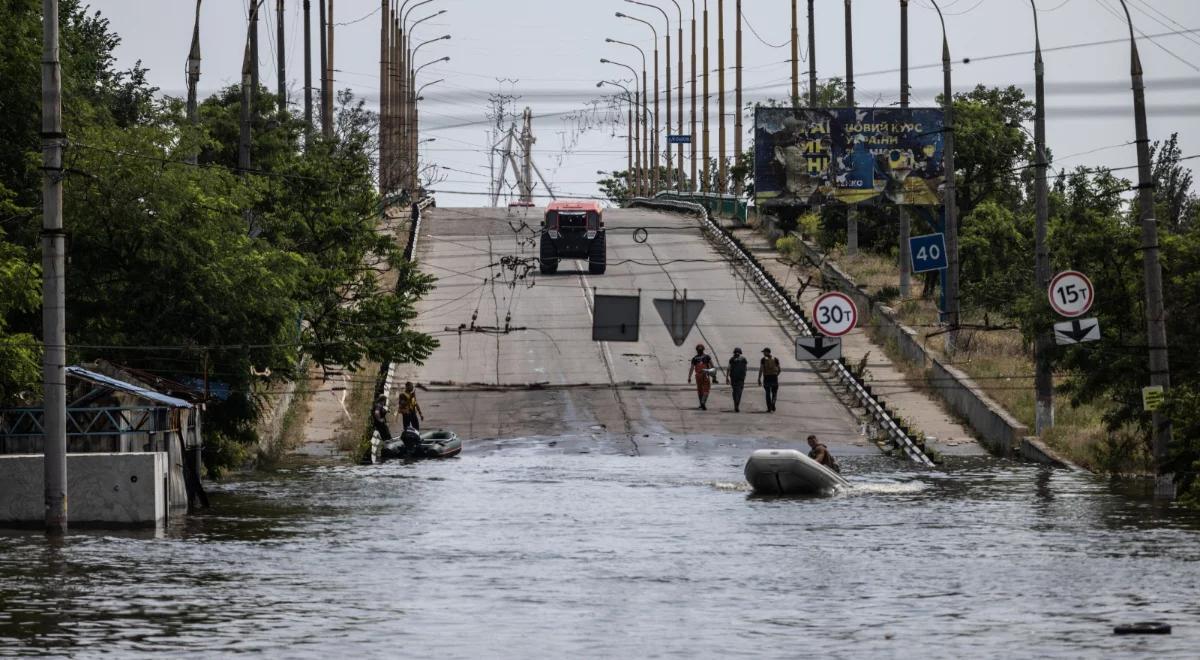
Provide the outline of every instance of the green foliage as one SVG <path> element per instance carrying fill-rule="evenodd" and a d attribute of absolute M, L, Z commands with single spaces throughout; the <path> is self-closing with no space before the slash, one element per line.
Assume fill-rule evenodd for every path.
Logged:
<path fill-rule="evenodd" d="M 1022 200 L 1021 176 L 1024 163 L 1035 162 L 1032 141 L 1021 126 L 1033 119 L 1033 104 L 1018 87 L 988 88 L 981 85 L 969 92 L 954 95 L 956 165 L 958 172 L 958 199 L 960 214 L 965 217 L 987 199 L 1009 208 L 1015 208 Z"/>
<path fill-rule="evenodd" d="M 969 308 L 992 310 L 1006 316 L 1015 315 L 1018 298 L 1028 295 L 1033 276 L 1033 218 L 1018 215 L 994 201 L 987 200 L 961 219 L 959 238 L 960 242 L 961 304 Z"/>

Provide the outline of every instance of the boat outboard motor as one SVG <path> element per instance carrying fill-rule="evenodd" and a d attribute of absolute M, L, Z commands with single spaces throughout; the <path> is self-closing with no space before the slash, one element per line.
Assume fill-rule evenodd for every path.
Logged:
<path fill-rule="evenodd" d="M 410 426 L 405 428 L 400 438 L 404 444 L 405 450 L 410 455 L 418 455 L 421 445 L 422 439 L 420 433 Z"/>

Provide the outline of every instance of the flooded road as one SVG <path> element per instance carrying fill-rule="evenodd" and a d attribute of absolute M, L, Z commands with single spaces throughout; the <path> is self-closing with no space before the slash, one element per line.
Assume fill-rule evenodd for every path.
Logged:
<path fill-rule="evenodd" d="M 740 473 L 746 452 L 730 446 L 696 453 L 681 449 L 640 457 L 514 441 L 450 461 L 361 467 L 304 465 L 215 487 L 212 512 L 192 517 L 162 534 L 73 532 L 61 545 L 51 545 L 38 533 L 0 532 L 0 655 L 190 654 L 203 657 L 253 651 L 295 657 L 366 656 L 464 658 L 499 657 L 832 657 L 911 656 L 1193 657 L 1200 646 L 1200 516 L 1154 506 L 1094 477 L 980 458 L 958 458 L 938 471 L 915 471 L 891 459 L 859 455 L 842 459 L 855 492 L 829 499 L 759 499 L 747 493 Z M 1112 625 L 1148 619 L 1174 624 L 1171 636 L 1115 637 Z"/>

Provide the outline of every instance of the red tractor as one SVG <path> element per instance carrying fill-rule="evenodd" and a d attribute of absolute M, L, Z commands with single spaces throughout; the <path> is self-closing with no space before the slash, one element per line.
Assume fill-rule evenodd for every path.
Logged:
<path fill-rule="evenodd" d="M 596 201 L 554 201 L 547 208 L 540 238 L 540 269 L 543 274 L 556 273 L 561 259 L 587 259 L 589 274 L 603 274 L 606 269 L 606 244 L 603 217 L 603 207 Z"/>

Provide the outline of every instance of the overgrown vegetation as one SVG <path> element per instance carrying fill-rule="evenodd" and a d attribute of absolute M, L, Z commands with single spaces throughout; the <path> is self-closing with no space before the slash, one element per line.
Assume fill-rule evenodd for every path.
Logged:
<path fill-rule="evenodd" d="M 61 9 L 66 157 L 65 222 L 70 238 L 67 290 L 69 361 L 106 359 L 180 380 L 208 378 L 229 395 L 209 405 L 206 462 L 214 473 L 244 463 L 263 398 L 286 382 L 304 377 L 297 367 L 305 354 L 313 364 L 356 369 L 366 361 L 420 361 L 436 346 L 435 339 L 410 329 L 416 300 L 430 290 L 432 281 L 402 259 L 402 247 L 377 229 L 381 203 L 374 189 L 376 117 L 346 91 L 339 95 L 334 138 L 310 137 L 296 112 L 280 112 L 274 95 L 260 88 L 252 108 L 252 172 L 237 172 L 239 89 L 228 88 L 201 103 L 199 125 L 188 123 L 181 101 L 162 97 L 146 83 L 144 69 L 117 70 L 113 52 L 120 40 L 100 13 L 88 13 L 79 0 L 62 0 Z M 40 400 L 39 234 L 40 230 L 40 112 L 41 6 L 36 0 L 6 0 L 0 27 L 0 186 L 0 406 Z M 382 287 L 381 274 L 391 268 L 399 285 Z"/>

